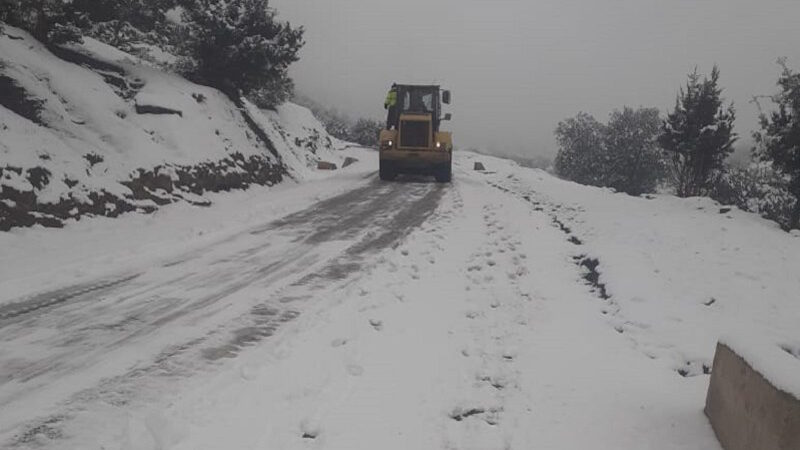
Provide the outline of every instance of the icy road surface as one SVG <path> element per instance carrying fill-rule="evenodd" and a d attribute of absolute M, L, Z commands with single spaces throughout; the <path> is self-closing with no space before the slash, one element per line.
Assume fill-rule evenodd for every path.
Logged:
<path fill-rule="evenodd" d="M 129 215 L 115 221 L 82 221 L 62 230 L 28 230 L 0 236 L 5 273 L 0 274 L 0 292 L 15 292 L 0 302 L 0 446 L 11 448 L 155 450 L 269 449 L 670 450 L 721 449 L 702 411 L 716 342 L 722 335 L 757 336 L 782 348 L 792 373 L 773 374 L 777 380 L 800 375 L 800 309 L 795 294 L 800 291 L 800 239 L 753 215 L 721 207 L 708 199 L 639 198 L 569 183 L 504 160 L 464 152 L 457 154 L 454 182 L 448 186 L 414 179 L 391 183 L 378 182 L 369 153 L 360 164 L 324 181 L 221 196 L 211 209 L 174 205 L 153 216 Z M 476 159 L 488 166 L 484 173 L 471 170 Z"/>

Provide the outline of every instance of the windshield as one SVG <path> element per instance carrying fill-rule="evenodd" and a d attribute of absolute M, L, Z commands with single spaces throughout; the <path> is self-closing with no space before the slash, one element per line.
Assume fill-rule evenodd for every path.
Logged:
<path fill-rule="evenodd" d="M 405 91 L 402 100 L 402 107 L 403 111 L 434 113 L 434 93 L 428 90 L 414 89 Z"/>

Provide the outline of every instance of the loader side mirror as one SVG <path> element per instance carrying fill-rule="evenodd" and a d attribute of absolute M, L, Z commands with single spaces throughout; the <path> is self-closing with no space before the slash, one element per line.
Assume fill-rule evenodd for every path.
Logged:
<path fill-rule="evenodd" d="M 444 90 L 442 93 L 442 102 L 449 105 L 451 102 L 451 92 L 448 90 Z"/>
<path fill-rule="evenodd" d="M 450 121 L 452 118 L 452 114 L 450 113 L 446 113 L 442 119 L 440 120 L 445 121 Z"/>

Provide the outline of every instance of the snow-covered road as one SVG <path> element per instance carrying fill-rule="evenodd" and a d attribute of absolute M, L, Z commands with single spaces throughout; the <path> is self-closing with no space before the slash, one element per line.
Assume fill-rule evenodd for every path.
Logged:
<path fill-rule="evenodd" d="M 14 414 L 2 414 L 0 430 L 6 436 L 65 401 L 73 409 L 79 403 L 98 400 L 126 404 L 130 395 L 140 395 L 140 387 L 153 381 L 147 377 L 172 377 L 189 374 L 216 360 L 235 357 L 241 348 L 273 335 L 282 323 L 295 319 L 320 291 L 330 290 L 359 272 L 364 258 L 390 247 L 433 214 L 446 187 L 425 182 L 381 183 L 372 174 L 368 183 L 280 219 L 252 227 L 214 243 L 174 257 L 146 269 L 112 276 L 0 303 L 0 406 Z M 43 420 L 52 424 L 52 416 Z"/>
<path fill-rule="evenodd" d="M 375 177 L 373 159 L 332 179 L 260 194 L 239 193 L 206 210 L 188 209 L 151 218 L 132 216 L 94 226 L 90 220 L 61 231 L 29 230 L 0 240 L 21 264 L 0 281 L 0 289 L 50 293 L 0 299 L 0 442 L 12 448 L 156 450 L 239 449 L 473 449 L 716 450 L 720 448 L 702 411 L 714 345 L 721 334 L 732 331 L 765 337 L 786 349 L 787 359 L 800 354 L 800 309 L 790 293 L 800 291 L 800 240 L 755 216 L 720 208 L 707 199 L 637 198 L 568 183 L 506 161 L 465 152 L 458 154 L 452 186 L 413 179 L 381 184 Z M 21 251 L 35 247 L 58 262 L 67 248 L 79 248 L 95 236 L 110 250 L 108 260 L 96 251 L 80 259 L 77 273 Z M 150 249 L 122 264 L 124 253 L 135 253 L 137 242 L 119 242 L 103 231 L 110 227 L 169 250 Z M 197 232 L 172 246 L 169 241 L 187 228 Z M 202 225 L 243 216 L 241 225 Z M 75 239 L 70 245 L 49 238 L 60 233 Z M 476 159 L 486 163 L 488 172 L 472 171 Z M 26 268 L 34 260 L 46 277 Z M 78 286 L 55 288 L 72 277 Z M 103 260 L 116 269 L 104 272 Z"/>

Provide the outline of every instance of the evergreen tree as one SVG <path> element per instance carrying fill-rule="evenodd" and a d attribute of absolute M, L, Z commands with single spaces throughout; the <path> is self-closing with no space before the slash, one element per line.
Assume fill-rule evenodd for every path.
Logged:
<path fill-rule="evenodd" d="M 0 21 L 25 30 L 38 40 L 42 42 L 56 44 L 80 40 L 82 36 L 73 23 L 69 7 L 70 3 L 63 0 L 0 0 Z"/>
<path fill-rule="evenodd" d="M 574 117 L 560 122 L 557 127 L 555 133 L 559 149 L 554 163 L 557 174 L 567 179 L 583 184 L 603 186 L 603 174 L 608 156 L 604 145 L 603 136 L 605 132 L 605 126 L 589 114 L 581 112 Z"/>
<path fill-rule="evenodd" d="M 664 159 L 657 143 L 661 122 L 657 108 L 640 108 L 635 110 L 626 106 L 622 111 L 616 110 L 610 116 L 604 135 L 604 145 L 608 158 L 602 173 L 604 173 L 604 184 L 632 195 L 639 195 L 649 192 L 653 192 L 664 175 Z"/>
<path fill-rule="evenodd" d="M 788 221 L 788 228 L 800 228 L 800 73 L 795 73 L 788 68 L 785 60 L 780 60 L 783 70 L 778 82 L 780 92 L 771 98 L 778 108 L 768 114 L 762 113 L 760 119 L 761 131 L 757 131 L 753 135 L 757 145 L 754 152 L 762 161 L 767 161 L 789 178 L 788 189 L 795 198 L 795 203 Z"/>
<path fill-rule="evenodd" d="M 725 159 L 733 150 L 733 144 L 737 138 L 733 130 L 735 111 L 732 103 L 725 109 L 721 96 L 722 90 L 719 86 L 719 70 L 715 65 L 710 76 L 701 80 L 696 70 L 688 76 L 688 80 L 685 90 L 681 89 L 677 97 L 674 111 L 668 115 L 662 126 L 662 131 L 658 140 L 663 149 L 671 155 L 672 169 L 678 195 L 684 197 L 702 195 L 708 192 L 714 176 L 722 172 Z"/>
<path fill-rule="evenodd" d="M 286 74 L 290 64 L 298 60 L 298 52 L 303 44 L 303 27 L 292 28 L 289 23 L 277 20 L 275 11 L 268 6 L 268 0 L 185 0 L 185 18 L 189 28 L 186 52 L 190 56 L 184 65 L 185 75 L 196 82 L 216 87 L 233 98 L 243 95 L 249 97 L 265 87 L 279 85 L 278 90 L 284 90 L 290 80 Z"/>

